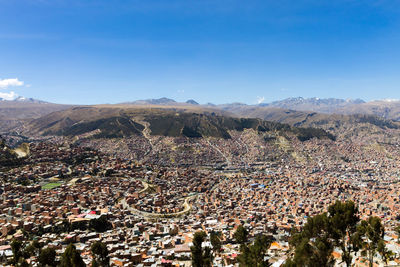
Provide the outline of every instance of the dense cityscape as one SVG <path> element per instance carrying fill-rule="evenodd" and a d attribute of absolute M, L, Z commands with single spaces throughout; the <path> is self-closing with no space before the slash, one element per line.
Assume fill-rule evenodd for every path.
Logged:
<path fill-rule="evenodd" d="M 22 257 L 29 266 L 44 265 L 40 253 L 49 249 L 55 252 L 54 262 L 61 262 L 67 248 L 72 244 L 86 265 L 92 265 L 97 256 L 93 253 L 92 244 L 105 244 L 109 265 L 114 266 L 192 266 L 192 251 L 195 233 L 205 232 L 204 245 L 211 248 L 210 264 L 217 266 L 242 264 L 243 246 L 235 236 L 237 229 L 245 228 L 250 243 L 260 236 L 268 235 L 269 245 L 263 254 L 266 261 L 273 266 L 280 266 L 292 257 L 294 251 L 290 242 L 294 229 L 301 230 L 312 217 L 324 212 L 337 201 L 354 201 L 358 207 L 357 215 L 360 220 L 368 220 L 370 216 L 379 217 L 386 232 L 383 238 L 386 246 L 392 253 L 387 262 L 400 262 L 400 245 L 398 241 L 399 190 L 400 160 L 398 145 L 378 144 L 372 146 L 350 142 L 313 139 L 302 142 L 293 138 L 283 145 L 280 140 L 268 141 L 256 150 L 233 154 L 256 141 L 257 134 L 248 131 L 236 134 L 239 141 L 233 142 L 212 138 L 200 139 L 195 142 L 189 138 L 150 137 L 151 141 L 164 148 L 156 150 L 149 145 L 144 138 L 117 139 L 113 142 L 134 143 L 139 147 L 145 147 L 150 151 L 143 151 L 142 155 L 161 152 L 166 149 L 165 144 L 173 144 L 180 151 L 179 160 L 169 161 L 153 155 L 146 161 L 139 161 L 134 149 L 129 154 L 118 149 L 109 154 L 99 151 L 98 143 L 68 144 L 64 138 L 55 138 L 29 144 L 30 156 L 14 166 L 3 167 L 0 176 L 2 180 L 1 227 L 2 234 L 0 251 L 3 266 L 12 263 L 15 257 L 13 242 L 20 242 Z M 360 252 L 353 252 L 353 263 L 360 267 L 367 262 Z M 332 259 L 339 265 L 343 257 L 342 252 L 338 247 L 332 250 Z M 202 143 L 196 156 L 198 164 L 194 165 L 190 153 L 199 146 L 198 142 Z M 383 264 L 385 258 L 377 252 L 376 263 Z M 218 250 L 211 239 L 218 233 Z M 104 147 L 109 151 L 113 151 L 109 146 Z"/>

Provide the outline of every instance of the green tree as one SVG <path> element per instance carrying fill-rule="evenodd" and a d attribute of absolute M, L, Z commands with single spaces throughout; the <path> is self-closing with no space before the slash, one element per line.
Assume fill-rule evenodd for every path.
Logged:
<path fill-rule="evenodd" d="M 333 266 L 334 262 L 334 259 L 332 255 L 334 245 L 331 238 L 331 232 L 329 220 L 327 214 L 323 213 L 315 216 L 308 219 L 301 232 L 294 232 L 290 241 L 290 245 L 295 248 L 294 257 L 286 262 L 284 266 L 306 266 L 310 267 L 325 266 Z"/>
<path fill-rule="evenodd" d="M 64 219 L 61 224 L 54 225 L 53 232 L 59 234 L 61 233 L 73 231 L 75 229 L 77 229 L 82 228 L 84 231 L 87 227 L 85 228 L 86 223 L 85 222 L 83 226 L 82 224 L 75 225 L 75 223 L 74 222 L 74 226 L 66 219 Z"/>
<path fill-rule="evenodd" d="M 66 249 L 64 253 L 62 254 L 61 259 L 60 266 L 63 267 L 85 267 L 85 265 L 81 257 L 79 252 L 77 251 L 75 246 L 73 244 L 69 244 Z"/>
<path fill-rule="evenodd" d="M 23 256 L 24 258 L 28 258 L 32 256 L 39 256 L 41 250 L 41 246 L 37 240 L 33 240 L 28 246 L 26 246 L 23 252 Z"/>
<path fill-rule="evenodd" d="M 377 251 L 381 256 L 386 265 L 389 260 L 394 254 L 394 253 L 387 248 L 385 244 L 384 240 L 380 240 L 378 243 Z"/>
<path fill-rule="evenodd" d="M 210 234 L 210 241 L 214 251 L 214 253 L 218 254 L 220 251 L 222 246 L 221 245 L 221 234 L 219 231 L 218 233 L 213 231 Z"/>
<path fill-rule="evenodd" d="M 48 266 L 53 267 L 57 266 L 56 261 L 56 252 L 54 248 L 44 248 L 46 249 L 42 249 L 39 255 L 39 258 L 38 258 L 40 265 L 45 267 Z"/>
<path fill-rule="evenodd" d="M 372 267 L 373 265 L 373 260 L 375 255 L 378 251 L 378 247 L 380 244 L 379 250 L 383 252 L 385 248 L 385 245 L 383 241 L 384 233 L 384 227 L 381 222 L 381 219 L 377 217 L 372 216 L 365 220 L 361 221 L 361 223 L 358 227 L 358 234 L 357 239 L 362 247 L 362 251 L 363 255 L 366 255 L 369 261 L 369 266 Z"/>
<path fill-rule="evenodd" d="M 72 223 L 70 227 L 70 231 L 71 229 L 72 231 L 78 229 L 83 231 L 87 230 L 88 226 L 87 221 L 78 221 L 73 223 Z M 55 230 L 58 231 L 58 229 Z M 92 219 L 91 221 L 93 221 Z"/>
<path fill-rule="evenodd" d="M 211 266 L 212 262 L 211 248 L 207 247 L 203 250 L 202 245 L 202 244 L 207 236 L 205 232 L 201 231 L 194 233 L 193 242 L 193 246 L 191 246 L 192 262 L 192 266 L 197 267 L 202 267 Z"/>
<path fill-rule="evenodd" d="M 263 235 L 256 237 L 255 241 L 251 245 L 247 246 L 248 245 L 243 245 L 241 249 L 241 254 L 238 259 L 241 266 L 250 267 L 264 267 L 269 266 L 269 262 L 266 258 L 267 252 L 272 242 L 273 238 Z"/>
<path fill-rule="evenodd" d="M 92 267 L 94 263 L 97 266 L 107 267 L 110 266 L 110 259 L 108 254 L 109 254 L 106 244 L 103 243 L 99 241 L 94 243 L 93 243 L 91 247 L 91 251 L 93 256 L 93 260 Z"/>
<path fill-rule="evenodd" d="M 35 240 L 31 242 L 30 246 L 32 246 L 34 250 L 35 255 L 37 255 L 37 257 L 40 253 L 42 248 L 42 245 L 37 241 L 39 240 Z"/>
<path fill-rule="evenodd" d="M 336 203 L 332 205 L 328 208 L 328 219 L 330 224 L 331 236 L 335 242 L 335 246 L 340 248 L 342 251 L 342 259 L 344 263 L 345 261 L 347 267 L 351 266 L 353 252 L 359 251 L 359 243 L 355 241 L 355 234 L 357 231 L 357 225 L 359 221 L 358 213 L 358 209 L 354 202 L 350 201 L 344 202 L 336 201 Z"/>
<path fill-rule="evenodd" d="M 234 234 L 234 237 L 237 242 L 238 243 L 242 245 L 246 244 L 248 241 L 248 232 L 246 228 L 242 225 L 239 225 L 236 230 Z"/>
<path fill-rule="evenodd" d="M 23 252 L 23 256 L 24 258 L 28 258 L 32 256 L 35 256 L 36 252 L 36 250 L 32 245 L 31 243 L 30 245 L 29 245 L 25 248 Z"/>
<path fill-rule="evenodd" d="M 212 265 L 213 257 L 211 248 L 207 246 L 207 247 L 204 248 L 203 253 L 203 266 L 208 266 L 206 267 L 210 266 L 211 267 Z"/>
<path fill-rule="evenodd" d="M 101 216 L 100 218 L 96 219 L 94 219 L 90 220 L 89 224 L 89 228 L 94 230 L 97 232 L 104 232 L 112 228 L 112 226 L 111 224 L 106 217 L 107 216 Z"/>
<path fill-rule="evenodd" d="M 13 255 L 13 263 L 16 264 L 19 262 L 20 257 L 22 257 L 22 245 L 23 245 L 21 241 L 14 239 L 10 244 Z"/>

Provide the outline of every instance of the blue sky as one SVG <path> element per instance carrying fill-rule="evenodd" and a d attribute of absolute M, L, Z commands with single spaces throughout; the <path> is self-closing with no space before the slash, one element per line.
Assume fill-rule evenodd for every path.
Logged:
<path fill-rule="evenodd" d="M 400 1 L 375 0 L 295 1 L 177 0 L 151 1 L 106 0 L 102 1 L 88 0 L 0 0 L 0 96 L 12 92 L 16 94 L 59 103 L 92 104 L 99 103 L 115 103 L 140 99 L 168 97 L 181 101 L 193 99 L 201 103 L 211 102 L 216 103 L 241 102 L 253 104 L 260 100 L 266 102 L 295 96 L 314 97 L 361 98 L 367 100 L 387 98 L 400 98 Z M 4 82 L 15 78 L 25 84 Z"/>

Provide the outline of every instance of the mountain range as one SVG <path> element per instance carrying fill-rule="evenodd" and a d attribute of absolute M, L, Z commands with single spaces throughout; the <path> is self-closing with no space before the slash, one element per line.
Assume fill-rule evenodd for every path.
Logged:
<path fill-rule="evenodd" d="M 8 100 L 0 97 L 0 102 L 10 102 L 10 103 L 14 102 L 30 103 L 42 103 L 40 104 L 50 103 L 48 102 L 32 98 L 27 98 L 22 96 L 18 96 L 18 97 L 12 100 Z"/>
<path fill-rule="evenodd" d="M 282 100 L 276 101 L 269 103 L 262 103 L 258 106 L 270 106 L 283 108 L 288 109 L 293 109 L 295 108 L 299 110 L 313 110 L 317 109 L 321 112 L 325 110 L 326 112 L 330 112 L 331 110 L 356 104 L 362 104 L 366 101 L 359 99 L 354 100 L 350 99 L 343 100 L 345 99 L 330 98 L 324 99 L 314 97 L 312 98 L 294 97 L 296 98 L 289 98 Z"/>
<path fill-rule="evenodd" d="M 273 132 L 282 132 L 295 136 L 302 141 L 315 137 L 334 139 L 332 135 L 321 129 L 311 129 L 291 126 L 287 124 L 278 123 L 255 118 L 240 118 L 228 115 L 228 113 L 210 109 L 201 109 L 186 107 L 171 107 L 165 108 L 158 106 L 118 105 L 102 105 L 98 106 L 76 107 L 66 110 L 54 112 L 37 119 L 34 119 L 27 123 L 27 129 L 24 133 L 39 135 L 59 135 L 72 137 L 84 135 L 96 138 L 120 138 L 135 135 L 144 136 L 148 134 L 161 136 L 178 137 L 211 137 L 231 139 L 230 131 L 237 131 L 241 132 L 248 128 L 260 133 Z"/>
<path fill-rule="evenodd" d="M 256 130 L 269 129 L 285 129 L 298 136 L 300 129 L 307 128 L 321 129 L 326 132 L 318 132 L 316 136 L 325 136 L 334 135 L 340 138 L 370 138 L 384 135 L 389 139 L 400 130 L 400 101 L 392 100 L 385 100 L 366 102 L 360 99 L 353 100 L 335 99 L 304 98 L 298 97 L 264 104 L 250 105 L 239 103 L 216 105 L 210 103 L 203 105 L 198 104 L 195 100 L 180 102 L 167 98 L 142 100 L 110 105 L 75 106 L 55 104 L 33 99 L 20 98 L 13 101 L 0 101 L 0 132 L 4 133 L 13 131 L 30 135 L 63 135 L 70 136 L 88 134 L 98 137 L 123 137 L 135 134 L 141 135 L 145 129 L 154 135 L 195 137 L 206 136 L 225 138 L 229 138 L 229 130 L 243 130 L 249 128 Z M 273 126 L 267 122 L 274 122 Z"/>
<path fill-rule="evenodd" d="M 217 105 L 210 103 L 199 106 L 216 108 L 228 111 L 233 111 L 238 110 L 238 107 L 249 109 L 270 107 L 271 108 L 279 108 L 285 110 L 289 110 L 313 112 L 329 114 L 342 114 L 346 115 L 359 114 L 363 114 L 374 115 L 386 119 L 400 121 L 400 100 L 393 99 L 377 100 L 367 102 L 361 99 L 346 99 L 328 98 L 324 99 L 316 97 L 312 98 L 294 97 L 268 103 L 263 103 L 255 105 L 249 105 L 241 103 L 236 103 Z M 189 100 L 185 102 L 180 102 L 164 97 L 165 98 L 155 99 L 139 100 L 132 102 L 128 102 L 123 104 L 144 105 L 184 105 L 188 104 L 199 105 L 195 100 Z M 243 115 L 239 113 L 238 115 Z"/>

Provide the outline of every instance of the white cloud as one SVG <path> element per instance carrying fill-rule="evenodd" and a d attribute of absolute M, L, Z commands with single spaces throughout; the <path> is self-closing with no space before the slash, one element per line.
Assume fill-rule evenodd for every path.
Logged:
<path fill-rule="evenodd" d="M 23 86 L 24 82 L 17 79 L 19 78 L 12 78 L 10 79 L 0 79 L 0 89 L 9 88 L 7 87 L 16 86 Z"/>
<path fill-rule="evenodd" d="M 257 96 L 257 104 L 261 104 L 265 99 L 264 95 L 263 97 Z"/>
<path fill-rule="evenodd" d="M 6 93 L 0 92 L 0 98 L 7 100 L 13 100 L 17 98 L 18 96 L 19 95 L 12 91 L 8 93 Z"/>

